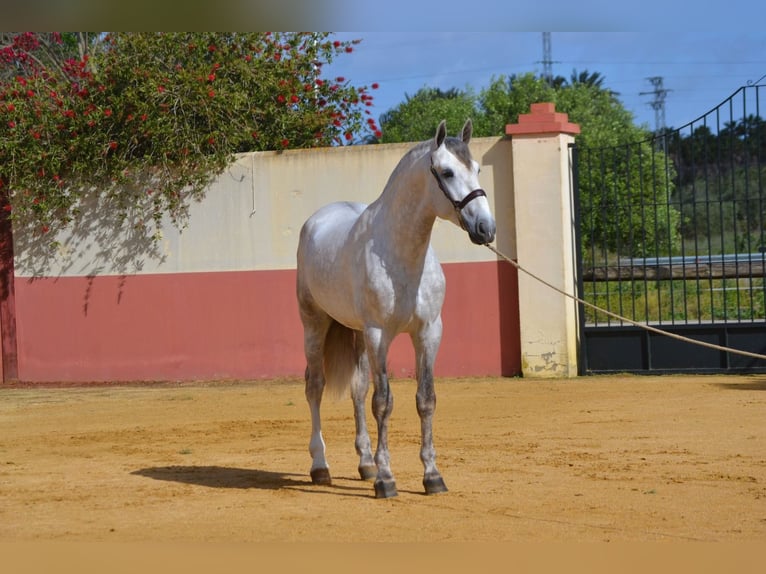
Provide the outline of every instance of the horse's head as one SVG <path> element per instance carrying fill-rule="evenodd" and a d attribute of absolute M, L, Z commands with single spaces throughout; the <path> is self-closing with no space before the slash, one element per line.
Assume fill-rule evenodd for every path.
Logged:
<path fill-rule="evenodd" d="M 446 122 L 441 120 L 432 143 L 430 156 L 431 168 L 435 183 L 435 193 L 444 196 L 437 199 L 439 207 L 438 213 L 440 217 L 451 221 L 465 230 L 474 244 L 490 244 L 495 238 L 496 225 L 485 193 L 478 182 L 479 165 L 471 156 L 467 145 L 470 140 L 472 132 L 472 124 L 470 118 L 463 127 L 460 138 L 446 137 Z"/>

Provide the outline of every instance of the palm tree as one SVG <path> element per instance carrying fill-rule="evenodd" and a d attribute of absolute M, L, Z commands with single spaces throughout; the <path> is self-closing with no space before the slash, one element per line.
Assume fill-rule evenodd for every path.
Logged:
<path fill-rule="evenodd" d="M 569 85 L 581 84 L 601 89 L 603 89 L 605 78 L 600 72 L 590 72 L 586 69 L 578 73 L 576 69 L 573 69 L 569 81 Z M 614 97 L 621 95 L 618 93 L 608 88 L 607 92 Z"/>

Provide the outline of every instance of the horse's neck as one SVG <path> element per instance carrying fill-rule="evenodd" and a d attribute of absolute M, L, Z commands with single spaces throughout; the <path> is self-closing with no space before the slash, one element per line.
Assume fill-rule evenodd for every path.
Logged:
<path fill-rule="evenodd" d="M 421 158 L 415 161 L 409 169 L 404 169 L 394 173 L 381 196 L 375 203 L 377 224 L 375 229 L 381 234 L 380 241 L 388 241 L 390 250 L 397 253 L 401 261 L 411 261 L 414 265 L 421 266 L 429 245 L 432 229 L 436 218 L 436 214 L 428 197 L 429 171 L 421 165 L 425 160 Z"/>

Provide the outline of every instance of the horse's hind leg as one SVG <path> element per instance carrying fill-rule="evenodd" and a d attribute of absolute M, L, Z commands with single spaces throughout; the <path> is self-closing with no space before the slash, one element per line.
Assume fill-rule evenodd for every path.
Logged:
<path fill-rule="evenodd" d="M 354 409 L 356 432 L 355 447 L 360 459 L 358 470 L 361 478 L 365 480 L 373 480 L 377 474 L 377 467 L 373 459 L 370 440 L 367 428 L 365 411 L 366 407 L 366 399 L 369 387 L 370 377 L 370 369 L 363 338 L 360 333 L 357 339 L 357 371 L 351 388 L 351 392 Z"/>
<path fill-rule="evenodd" d="M 304 325 L 304 347 L 307 363 L 305 374 L 305 395 L 310 409 L 312 430 L 309 445 L 309 450 L 312 460 L 310 475 L 314 484 L 331 485 L 331 478 L 327 461 L 325 455 L 325 443 L 322 435 L 320 409 L 325 383 L 323 364 L 324 343 L 327 332 L 332 321 L 329 317 L 319 312 L 308 314 L 301 308 L 301 315 Z"/>

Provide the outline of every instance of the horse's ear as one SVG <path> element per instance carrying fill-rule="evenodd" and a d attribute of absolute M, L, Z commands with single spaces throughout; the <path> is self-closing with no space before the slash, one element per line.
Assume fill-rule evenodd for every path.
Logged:
<path fill-rule="evenodd" d="M 464 125 L 463 130 L 462 128 L 461 138 L 464 143 L 468 144 L 471 138 L 472 134 L 472 120 L 469 118 Z"/>
<path fill-rule="evenodd" d="M 446 137 L 446 120 L 442 120 L 439 124 L 437 128 L 434 140 L 435 144 L 435 148 L 440 147 L 444 141 Z"/>

